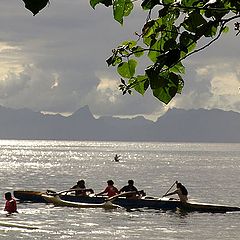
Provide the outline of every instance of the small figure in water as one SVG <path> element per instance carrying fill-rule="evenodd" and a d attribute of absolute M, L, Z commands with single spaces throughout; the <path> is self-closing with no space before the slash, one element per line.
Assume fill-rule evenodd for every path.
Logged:
<path fill-rule="evenodd" d="M 12 197 L 11 192 L 6 192 L 5 195 L 5 199 L 6 201 L 4 211 L 7 211 L 8 214 L 17 213 L 18 213 L 17 208 L 17 204 L 15 199 L 13 198 Z"/>
<path fill-rule="evenodd" d="M 115 154 L 117 155 L 114 156 L 114 160 L 115 162 L 119 162 L 120 160 L 120 155 Z"/>
<path fill-rule="evenodd" d="M 163 197 L 168 196 L 175 194 L 178 194 L 179 198 L 181 202 L 187 202 L 188 200 L 188 192 L 187 190 L 180 182 L 176 181 L 176 185 L 177 189 L 175 191 L 168 193 L 164 195 L 163 196 Z"/>

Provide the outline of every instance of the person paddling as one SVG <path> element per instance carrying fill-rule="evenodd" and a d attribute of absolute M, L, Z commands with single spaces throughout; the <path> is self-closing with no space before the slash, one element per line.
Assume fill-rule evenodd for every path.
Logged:
<path fill-rule="evenodd" d="M 92 193 L 90 194 L 94 193 L 93 189 L 87 189 L 85 185 L 85 181 L 83 180 L 79 180 L 76 185 L 75 184 L 72 188 L 71 186 L 71 189 L 76 189 L 75 191 L 75 195 L 78 196 L 85 196 L 89 195 L 86 193 Z"/>
<path fill-rule="evenodd" d="M 175 191 L 168 193 L 162 196 L 164 197 L 176 194 L 178 194 L 178 196 L 181 202 L 187 202 L 188 200 L 188 192 L 184 185 L 183 186 L 180 182 L 176 181 L 176 185 L 177 189 Z"/>
<path fill-rule="evenodd" d="M 108 180 L 107 182 L 108 186 L 101 192 L 97 194 L 96 195 L 96 196 L 105 194 L 106 193 L 108 197 L 109 198 L 114 196 L 118 194 L 119 194 L 119 193 L 118 189 L 114 186 L 114 182 L 112 180 Z"/>
<path fill-rule="evenodd" d="M 8 214 L 17 213 L 18 213 L 17 208 L 17 204 L 15 199 L 13 198 L 12 197 L 11 192 L 6 192 L 5 195 L 5 199 L 6 201 L 4 211 L 7 211 Z"/>
<path fill-rule="evenodd" d="M 132 180 L 128 180 L 128 185 L 125 186 L 121 188 L 119 192 L 121 193 L 126 192 L 124 193 L 130 192 L 134 192 L 130 194 L 128 194 L 126 196 L 126 198 L 139 198 L 141 194 L 140 193 L 136 187 L 134 185 L 134 181 Z"/>

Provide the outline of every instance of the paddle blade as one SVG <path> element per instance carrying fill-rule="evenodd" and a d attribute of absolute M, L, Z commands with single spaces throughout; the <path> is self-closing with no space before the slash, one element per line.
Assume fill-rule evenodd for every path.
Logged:
<path fill-rule="evenodd" d="M 113 209 L 120 208 L 120 206 L 114 204 L 110 201 L 108 201 L 104 203 L 104 208 L 107 209 Z"/>

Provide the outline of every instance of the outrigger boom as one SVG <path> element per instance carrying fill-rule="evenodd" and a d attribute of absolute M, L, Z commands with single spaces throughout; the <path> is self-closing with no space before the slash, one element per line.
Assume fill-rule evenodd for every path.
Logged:
<path fill-rule="evenodd" d="M 190 201 L 183 203 L 178 200 L 171 199 L 167 198 L 145 197 L 138 199 L 130 199 L 123 197 L 119 196 L 119 197 L 111 201 L 115 205 L 128 209 L 139 208 L 144 208 L 164 210 L 170 210 L 174 211 L 178 209 L 189 212 L 194 211 L 201 212 L 222 213 L 240 211 L 240 207 L 215 204 L 202 203 Z M 55 201 L 55 205 L 78 207 L 76 206 L 83 207 L 104 207 L 107 198 L 102 196 L 79 196 L 64 194 L 57 194 L 57 198 L 53 196 L 49 195 L 45 192 L 18 190 L 20 191 L 14 191 L 14 195 L 19 201 L 26 202 L 48 202 Z"/>

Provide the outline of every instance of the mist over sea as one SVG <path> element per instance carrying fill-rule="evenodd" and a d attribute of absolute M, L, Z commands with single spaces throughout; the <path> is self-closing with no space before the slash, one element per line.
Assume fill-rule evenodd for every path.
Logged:
<path fill-rule="evenodd" d="M 128 179 L 133 179 L 138 190 L 144 189 L 148 196 L 162 196 L 176 180 L 182 182 L 187 188 L 189 192 L 189 198 L 201 202 L 240 206 L 240 144 L 188 143 L 114 142 L 40 141 L 0 140 L 0 185 L 1 197 L 0 202 L 1 210 L 4 208 L 4 192 L 16 190 L 30 190 L 43 191 L 50 189 L 57 191 L 68 189 L 81 179 L 85 179 L 87 187 L 94 189 L 96 193 L 102 191 L 106 186 L 106 181 L 111 178 L 119 189 L 127 183 Z M 32 203 L 18 203 L 19 214 L 7 218 L 2 211 L 0 221 L 16 223 L 39 227 L 35 230 L 0 226 L 0 239 L 8 240 L 17 239 L 79 239 L 110 240 L 125 239 L 156 240 L 160 239 L 169 240 L 185 239 L 194 240 L 210 239 L 215 240 L 232 240 L 239 239 L 240 233 L 240 213 L 213 214 L 209 213 L 185 213 L 157 210 L 137 209 L 130 211 L 119 209 L 108 211 L 101 209 L 78 209 L 63 207 L 54 207 L 50 204 Z M 122 155 L 120 162 L 114 162 L 114 154 Z"/>

